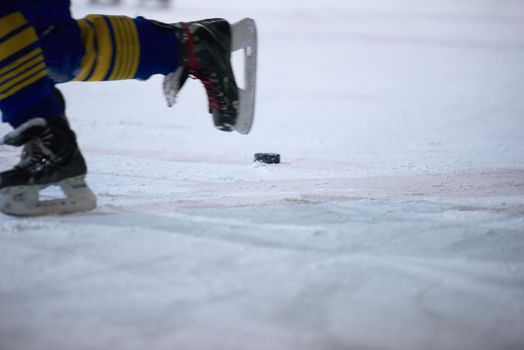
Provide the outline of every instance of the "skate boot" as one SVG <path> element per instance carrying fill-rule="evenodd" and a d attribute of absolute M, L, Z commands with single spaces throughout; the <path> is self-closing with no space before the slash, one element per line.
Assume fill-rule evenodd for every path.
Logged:
<path fill-rule="evenodd" d="M 76 142 L 76 136 L 70 128 L 65 116 L 62 115 L 49 120 L 35 118 L 30 120 L 6 135 L 0 143 L 13 146 L 23 146 L 20 162 L 11 169 L 0 173 L 0 209 L 3 213 L 16 216 L 32 216 L 56 214 L 62 214 L 93 209 L 96 205 L 96 197 L 87 186 L 84 180 L 87 170 L 85 162 Z M 59 186 L 65 194 L 65 198 L 40 201 L 39 191 L 51 185 Z"/>
<path fill-rule="evenodd" d="M 253 19 L 245 19 L 231 26 L 225 19 L 207 19 L 188 23 L 182 22 L 170 25 L 174 30 L 177 37 L 178 47 L 178 69 L 165 77 L 164 84 L 164 90 L 169 106 L 173 105 L 177 95 L 189 76 L 200 80 L 205 87 L 208 99 L 209 111 L 212 115 L 215 126 L 220 130 L 225 131 L 235 130 L 246 135 L 250 130 L 253 122 L 256 78 L 256 27 Z M 231 62 L 231 52 L 239 49 L 244 49 L 245 57 L 245 89 L 239 89 L 236 82 Z"/>

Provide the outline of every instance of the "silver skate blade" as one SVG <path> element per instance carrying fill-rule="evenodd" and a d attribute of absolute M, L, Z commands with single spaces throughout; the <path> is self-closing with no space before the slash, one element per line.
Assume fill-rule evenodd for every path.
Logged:
<path fill-rule="evenodd" d="M 79 176 L 54 184 L 60 187 L 64 193 L 65 198 L 40 201 L 39 196 L 39 191 L 47 187 L 46 185 L 17 186 L 4 189 L 0 191 L 0 209 L 3 213 L 14 216 L 33 216 L 58 215 L 91 210 L 96 207 L 96 197 L 85 182 L 84 176 Z"/>
<path fill-rule="evenodd" d="M 254 119 L 256 89 L 257 67 L 257 33 L 256 24 L 254 20 L 250 18 L 246 18 L 231 25 L 232 33 L 232 51 L 244 50 L 244 77 L 245 81 L 244 88 L 239 88 L 239 112 L 235 126 L 232 128 L 242 134 L 248 134 L 252 127 Z"/>

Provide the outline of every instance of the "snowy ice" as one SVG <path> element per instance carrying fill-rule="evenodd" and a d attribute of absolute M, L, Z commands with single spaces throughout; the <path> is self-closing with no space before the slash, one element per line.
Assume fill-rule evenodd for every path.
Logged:
<path fill-rule="evenodd" d="M 60 86 L 67 100 L 67 111 L 89 165 L 88 183 L 100 200 L 94 212 L 64 216 L 24 219 L 0 216 L 0 350 L 133 349 L 171 350 L 398 349 L 524 349 L 524 2 L 516 0 L 273 0 L 257 1 L 223 0 L 175 1 L 168 10 L 130 0 L 118 7 L 90 6 L 87 1 L 74 1 L 73 12 L 77 18 L 90 13 L 141 15 L 169 22 L 222 16 L 234 22 L 246 16 L 256 19 L 259 31 L 259 80 L 256 117 L 252 133 L 247 136 L 220 132 L 213 128 L 204 91 L 198 81 L 189 81 L 172 109 L 167 108 L 161 90 L 162 76 L 144 82 L 72 83 Z M 253 164 L 254 152 L 280 152 L 282 165 Z M 16 163 L 19 150 L 0 146 L 0 165 L 3 170 Z M 2 135 L 10 129 L 0 125 Z"/>

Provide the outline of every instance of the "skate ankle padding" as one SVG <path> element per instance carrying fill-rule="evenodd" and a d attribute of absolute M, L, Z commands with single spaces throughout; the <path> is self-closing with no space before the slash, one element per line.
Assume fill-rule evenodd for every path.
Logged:
<path fill-rule="evenodd" d="M 29 141 L 37 137 L 43 133 L 47 126 L 47 121 L 42 118 L 35 118 L 28 121 L 9 133 L 4 136 L 1 143 L 8 145 L 15 146 L 21 146 L 25 144 Z"/>

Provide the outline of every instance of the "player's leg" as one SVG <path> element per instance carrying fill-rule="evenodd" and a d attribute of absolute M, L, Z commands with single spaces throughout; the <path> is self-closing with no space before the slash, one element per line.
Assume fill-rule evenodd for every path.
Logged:
<path fill-rule="evenodd" d="M 83 178 L 87 172 L 84 160 L 76 144 L 76 138 L 65 117 L 63 99 L 58 91 L 54 87 L 54 83 L 47 73 L 44 57 L 36 30 L 15 5 L 7 7 L 4 2 L 0 14 L 0 107 L 2 111 L 3 121 L 11 124 L 16 129 L 1 139 L 0 143 L 23 147 L 21 161 L 11 169 L 0 173 L 0 210 L 6 213 L 16 215 L 34 215 L 52 212 L 66 212 L 92 208 L 95 204 L 94 197 L 86 187 Z M 66 193 L 66 199 L 56 202 L 39 202 L 38 190 L 52 184 L 56 184 L 62 187 Z"/>
<path fill-rule="evenodd" d="M 163 87 L 170 106 L 174 103 L 175 98 L 189 75 L 202 81 L 207 92 L 210 112 L 217 128 L 226 131 L 232 131 L 237 121 L 240 91 L 237 86 L 231 64 L 231 52 L 233 45 L 232 28 L 228 22 L 222 19 L 213 19 L 184 23 L 167 24 L 139 17 L 134 19 L 124 16 L 90 15 L 77 21 L 81 34 L 81 38 L 84 49 L 80 65 L 77 69 L 66 69 L 59 60 L 56 65 L 50 63 L 50 70 L 59 72 L 64 77 L 70 76 L 74 81 L 106 81 L 126 79 L 147 79 L 154 74 L 162 74 L 167 76 Z M 49 42 L 44 48 L 62 40 L 54 40 L 55 29 L 46 35 Z M 51 48 L 50 53 L 60 51 Z"/>
<path fill-rule="evenodd" d="M 4 203 L 9 203 L 10 209 L 5 206 L 1 210 L 20 214 L 24 209 L 18 206 L 14 210 L 11 202 L 17 198 L 22 200 L 21 206 L 29 206 L 28 215 L 43 213 L 50 207 L 63 206 L 62 211 L 74 211 L 82 209 L 71 205 L 79 201 L 51 203 L 49 207 L 41 207 L 34 197 L 35 189 L 52 184 L 60 185 L 68 195 L 76 188 L 93 205 L 94 201 L 83 180 L 86 171 L 85 164 L 76 144 L 76 138 L 65 119 L 63 104 L 56 102 L 62 100 L 60 93 L 51 94 L 53 83 L 50 76 L 58 83 L 72 80 L 93 81 L 128 79 L 146 79 L 154 74 L 166 74 L 165 93 L 171 103 L 190 74 L 202 81 L 208 94 L 210 111 L 219 130 L 229 131 L 238 125 L 239 93 L 231 66 L 231 51 L 234 44 L 231 26 L 225 20 L 215 19 L 184 23 L 166 24 L 148 20 L 140 17 L 135 19 L 119 16 L 92 15 L 74 23 L 62 5 L 54 16 L 51 5 L 32 17 L 37 26 L 39 40 L 34 39 L 25 46 L 34 45 L 39 57 L 44 53 L 46 69 L 36 81 L 44 86 L 38 86 L 32 81 L 18 90 L 24 92 L 29 91 L 35 86 L 34 95 L 48 89 L 46 101 L 57 109 L 58 113 L 50 112 L 52 108 L 43 108 L 40 101 L 29 94 L 25 97 L 17 90 L 13 92 L 13 98 L 20 98 L 29 107 L 11 114 L 7 99 L 3 103 L 4 118 L 18 129 L 3 139 L 6 144 L 25 145 L 22 160 L 19 165 L 10 171 L 0 174 L 0 189 L 4 195 Z M 16 68 L 14 75 L 27 74 L 25 70 L 34 68 L 25 65 L 25 61 L 20 63 L 24 67 L 7 67 L 9 75 Z M 29 183 L 33 184 L 32 191 L 25 197 L 19 193 L 19 187 Z M 36 0 L 24 3 L 39 7 L 45 0 Z M 244 128 L 237 131 L 249 131 L 250 123 L 244 123 Z M 32 7 L 24 8 L 24 14 L 29 17 Z M 15 35 L 18 27 L 9 30 L 9 35 Z M 68 3 L 68 0 L 58 0 L 52 4 Z M 28 23 L 24 22 L 24 26 L 34 31 Z M 75 187 L 68 183 L 74 177 Z M 45 23 L 50 17 L 55 23 Z"/>

